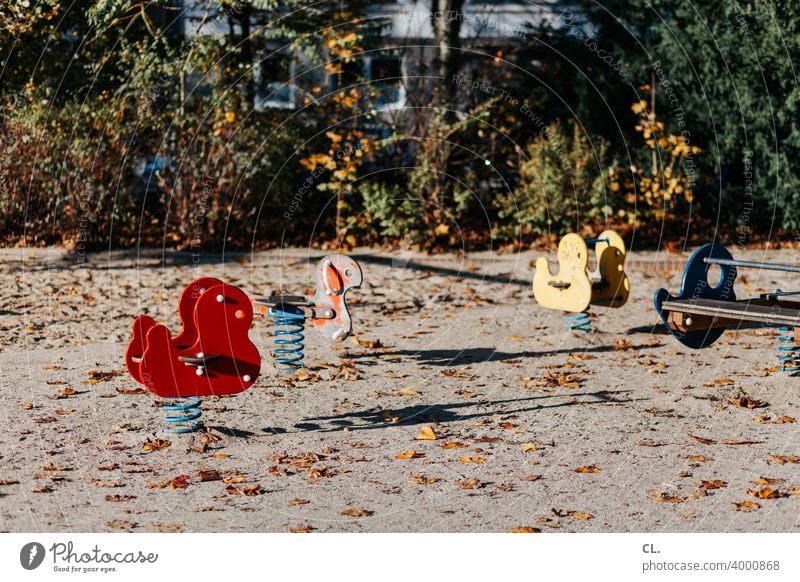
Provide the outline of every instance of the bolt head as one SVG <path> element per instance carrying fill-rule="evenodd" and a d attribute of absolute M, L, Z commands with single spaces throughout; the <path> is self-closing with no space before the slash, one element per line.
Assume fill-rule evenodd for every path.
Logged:
<path fill-rule="evenodd" d="M 222 294 L 218 294 L 216 297 L 216 301 L 221 303 L 222 302 L 224 301 L 224 297 Z"/>
<path fill-rule="evenodd" d="M 248 382 L 247 383 L 251 382 L 252 379 L 250 375 L 244 375 L 243 378 L 244 382 Z"/>

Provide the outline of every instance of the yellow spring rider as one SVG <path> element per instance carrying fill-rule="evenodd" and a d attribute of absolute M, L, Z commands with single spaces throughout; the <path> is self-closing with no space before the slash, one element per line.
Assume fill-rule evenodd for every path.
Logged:
<path fill-rule="evenodd" d="M 549 258 L 541 257 L 536 260 L 533 290 L 536 301 L 543 307 L 565 311 L 565 327 L 587 332 L 591 331 L 589 305 L 599 305 L 616 308 L 626 304 L 630 291 L 630 282 L 624 271 L 626 251 L 622 238 L 614 231 L 606 230 L 595 238 L 585 239 L 574 233 L 567 234 L 559 242 L 557 253 L 557 268 L 554 274 Z M 594 245 L 596 260 L 596 271 L 588 271 L 589 246 Z"/>

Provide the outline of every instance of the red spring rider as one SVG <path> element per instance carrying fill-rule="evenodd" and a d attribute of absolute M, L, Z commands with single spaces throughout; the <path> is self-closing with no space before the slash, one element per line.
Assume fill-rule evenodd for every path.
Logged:
<path fill-rule="evenodd" d="M 157 396 L 185 402 L 162 407 L 169 413 L 164 419 L 173 432 L 192 432 L 202 427 L 200 405 L 202 396 L 236 394 L 251 387 L 260 373 L 261 359 L 258 349 L 250 340 L 248 334 L 253 316 L 251 300 L 242 290 L 213 278 L 200 278 L 185 288 L 179 301 L 179 312 L 182 324 L 182 332 L 173 337 L 166 326 L 158 324 L 149 316 L 138 316 L 133 323 L 133 337 L 126 351 L 126 365 L 133 378 Z"/>

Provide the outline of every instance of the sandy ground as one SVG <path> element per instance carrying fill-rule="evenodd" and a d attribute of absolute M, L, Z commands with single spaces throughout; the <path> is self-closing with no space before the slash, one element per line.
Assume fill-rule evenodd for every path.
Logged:
<path fill-rule="evenodd" d="M 529 286 L 537 253 L 430 257 L 408 253 L 356 252 L 365 273 L 366 285 L 350 294 L 355 330 L 363 344 L 333 349 L 311 330 L 303 375 L 277 373 L 269 359 L 270 324 L 257 319 L 251 336 L 265 357 L 258 383 L 244 394 L 203 402 L 208 435 L 166 435 L 157 397 L 139 391 L 122 364 L 132 317 L 145 312 L 177 328 L 176 301 L 183 286 L 199 275 L 217 276 L 250 292 L 308 292 L 310 271 L 323 252 L 297 250 L 230 257 L 207 257 L 196 267 L 188 255 L 104 253 L 82 264 L 60 250 L 0 250 L 0 531 L 391 531 L 500 532 L 522 527 L 545 531 L 797 531 L 800 525 L 799 418 L 800 384 L 775 369 L 777 332 L 769 328 L 731 331 L 712 347 L 697 352 L 682 347 L 660 327 L 650 298 L 663 285 L 676 292 L 686 255 L 631 254 L 632 301 L 619 310 L 596 309 L 592 335 L 563 330 L 561 314 L 536 306 Z M 793 283 L 784 273 L 749 271 L 736 284 L 740 297 Z M 146 451 L 146 441 L 169 439 L 166 449 Z M 415 440 L 423 427 L 432 427 L 437 440 Z M 761 260 L 760 252 L 736 252 L 738 258 Z M 792 260 L 787 254 L 773 253 L 770 260 Z"/>

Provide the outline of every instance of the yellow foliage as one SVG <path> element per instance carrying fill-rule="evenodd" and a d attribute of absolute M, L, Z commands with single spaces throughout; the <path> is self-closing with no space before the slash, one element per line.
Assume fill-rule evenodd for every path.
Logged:
<path fill-rule="evenodd" d="M 645 202 L 650 216 L 661 218 L 664 212 L 665 202 L 667 208 L 681 197 L 690 203 L 693 199 L 694 178 L 687 175 L 681 162 L 702 152 L 701 148 L 691 145 L 684 135 L 665 134 L 665 124 L 657 119 L 655 112 L 650 110 L 647 101 L 643 99 L 632 104 L 631 110 L 640 117 L 635 127 L 636 131 L 642 135 L 644 145 L 651 155 L 650 164 L 642 163 L 631 165 L 626 172 L 619 168 L 611 168 L 608 173 L 610 191 L 622 193 L 626 202 L 633 204 L 638 199 Z M 640 88 L 647 91 L 653 91 L 649 85 L 644 85 Z"/>

